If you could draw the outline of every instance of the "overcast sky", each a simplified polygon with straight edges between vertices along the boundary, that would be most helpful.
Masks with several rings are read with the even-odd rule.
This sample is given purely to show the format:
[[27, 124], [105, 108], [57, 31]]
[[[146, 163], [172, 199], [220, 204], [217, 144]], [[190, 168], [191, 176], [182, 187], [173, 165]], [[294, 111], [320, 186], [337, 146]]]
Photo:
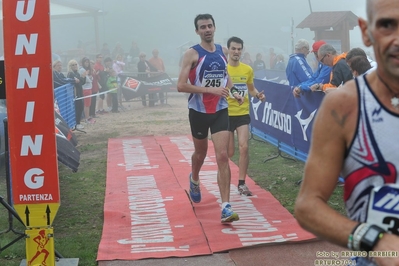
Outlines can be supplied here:
[[[246, 47], [252, 47], [253, 52], [257, 52], [263, 46], [272, 46], [280, 49], [287, 53], [291, 53], [291, 32], [283, 31], [290, 28], [292, 17], [294, 21], [294, 41], [304, 38], [313, 43], [314, 33], [307, 29], [296, 29], [295, 27], [310, 14], [309, 0], [279, 0], [275, 1], [265, 0], [202, 0], [198, 1], [184, 0], [157, 0], [147, 1], [125, 0], [85, 0], [84, 5], [98, 8], [104, 10], [105, 15], [99, 18], [100, 43], [107, 42], [112, 49], [118, 41], [127, 52], [132, 41], [136, 41], [142, 51], [150, 53], [153, 48], [159, 48], [161, 54], [165, 57], [175, 56], [176, 48], [187, 41], [198, 42], [200, 38], [196, 35], [193, 21], [195, 16], [200, 13], [211, 13], [215, 20], [216, 28], [215, 41], [224, 44], [226, 39], [234, 35], [243, 38]], [[52, 29], [53, 49], [62, 50], [76, 48], [79, 39], [86, 43], [94, 43], [94, 23], [92, 18], [79, 18], [74, 21], [66, 21], [62, 19], [52, 21]], [[312, 11], [351, 11], [358, 16], [365, 17], [365, 0], [311, 0]], [[359, 27], [355, 27], [351, 32], [351, 47], [362, 46]], [[82, 0], [68, 0], [82, 5]]]

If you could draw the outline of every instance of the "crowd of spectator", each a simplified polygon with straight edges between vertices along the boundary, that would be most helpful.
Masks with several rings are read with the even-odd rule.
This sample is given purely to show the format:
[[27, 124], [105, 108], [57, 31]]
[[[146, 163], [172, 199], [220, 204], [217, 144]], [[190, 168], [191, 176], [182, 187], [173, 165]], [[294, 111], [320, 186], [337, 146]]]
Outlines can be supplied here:
[[[73, 84], [75, 93], [76, 129], [84, 129], [82, 121], [86, 124], [94, 124], [97, 116], [112, 112], [117, 113], [122, 102], [123, 95], [118, 92], [118, 74], [128, 71], [137, 73], [137, 77], [151, 77], [166, 71], [164, 62], [160, 56], [158, 49], [153, 49], [151, 58], [147, 60], [145, 52], [141, 52], [137, 42], [133, 41], [127, 53], [118, 41], [112, 51], [108, 44], [104, 43], [100, 51], [92, 61], [88, 56], [76, 55], [82, 59], [74, 58], [67, 62], [67, 71], [63, 72], [63, 63], [60, 56], [53, 54], [53, 72], [54, 88], [67, 84]], [[301, 38], [295, 45], [295, 53], [290, 55], [286, 64], [283, 54], [276, 54], [274, 48], [269, 48], [269, 53], [266, 57], [268, 64], [263, 60], [263, 54], [258, 52], [253, 62], [249, 52], [244, 52], [240, 61], [252, 67], [254, 71], [270, 69], [275, 70], [285, 71], [288, 82], [292, 88], [295, 98], [305, 93], [320, 90], [326, 92], [333, 90], [352, 78], [374, 70], [377, 64], [369, 58], [361, 48], [355, 48], [347, 53], [338, 54], [334, 47], [322, 40], [314, 42], [311, 50], [308, 42]], [[165, 97], [163, 93], [152, 93], [142, 96], [142, 105], [152, 107], [165, 104]], [[313, 67], [307, 62], [307, 57], [311, 52], [318, 63]]]
[[[368, 57], [365, 51], [360, 48], [354, 48], [347, 52], [340, 53], [331, 45], [322, 40], [317, 41], [313, 44], [311, 52], [307, 40], [301, 39], [295, 44], [295, 53], [291, 54], [286, 69], [286, 74], [288, 82], [292, 88], [293, 96], [298, 97], [305, 92], [320, 91], [328, 93], [342, 86], [343, 84], [357, 76], [373, 71], [376, 67], [376, 63]], [[312, 52], [318, 63], [316, 70], [314, 72], [306, 59], [307, 55]]]
[[[110, 112], [114, 113], [118, 113], [122, 104], [122, 100], [123, 96], [119, 89], [120, 82], [118, 75], [125, 72], [129, 72], [138, 77], [150, 77], [158, 75], [166, 71], [164, 62], [159, 55], [159, 49], [153, 49], [151, 58], [146, 60], [146, 54], [140, 51], [139, 47], [134, 40], [128, 53], [126, 54], [119, 41], [111, 51], [107, 43], [104, 43], [99, 53], [92, 59], [80, 53], [75, 55], [67, 62], [62, 62], [60, 55], [54, 54], [53, 59], [53, 87], [55, 89], [66, 84], [71, 84], [74, 86], [75, 102], [76, 124], [75, 129], [82, 130], [88, 124], [95, 124], [97, 116], [106, 114]], [[159, 104], [163, 105], [165, 101], [164, 93], [150, 93], [148, 96], [148, 106], [152, 107]], [[143, 106], [147, 106], [146, 94], [142, 98]], [[63, 64], [67, 64], [67, 70], [63, 72]], [[79, 49], [81, 49], [82, 43], [78, 42]]]

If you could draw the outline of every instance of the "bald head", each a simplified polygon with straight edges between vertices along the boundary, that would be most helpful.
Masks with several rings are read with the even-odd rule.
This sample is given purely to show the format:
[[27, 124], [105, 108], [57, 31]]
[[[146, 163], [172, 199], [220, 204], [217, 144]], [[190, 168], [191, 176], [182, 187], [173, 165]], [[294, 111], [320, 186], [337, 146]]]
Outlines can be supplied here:
[[156, 49], [153, 49], [152, 53], [154, 57], [158, 57], [159, 53], [160, 52]]
[[374, 0], [367, 0], [366, 7], [367, 17], [368, 21], [371, 21], [372, 17], [372, 8], [373, 10], [372, 5], [374, 4]]

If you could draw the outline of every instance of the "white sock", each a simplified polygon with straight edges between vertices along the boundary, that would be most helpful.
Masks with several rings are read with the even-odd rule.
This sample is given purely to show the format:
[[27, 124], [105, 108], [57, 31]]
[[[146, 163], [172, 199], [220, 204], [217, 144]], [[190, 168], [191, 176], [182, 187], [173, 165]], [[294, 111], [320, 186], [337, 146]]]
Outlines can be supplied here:
[[197, 181], [193, 180], [192, 175], [191, 176], [191, 180], [195, 185], [199, 185], [200, 181], [198, 179]]
[[228, 203], [229, 205], [229, 202], [223, 202], [222, 205], [222, 211], [226, 206]]

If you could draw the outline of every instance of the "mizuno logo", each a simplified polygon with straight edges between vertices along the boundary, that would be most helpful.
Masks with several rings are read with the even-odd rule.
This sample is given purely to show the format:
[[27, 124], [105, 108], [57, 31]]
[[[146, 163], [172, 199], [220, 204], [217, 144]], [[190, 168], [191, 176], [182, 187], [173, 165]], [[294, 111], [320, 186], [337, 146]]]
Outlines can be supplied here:
[[204, 75], [204, 78], [207, 79], [220, 79], [224, 78], [224, 74], [222, 73], [218, 74], [208, 73]]
[[247, 85], [245, 84], [235, 83], [234, 86], [239, 90], [247, 90]]
[[296, 115], [295, 116], [298, 120], [300, 124], [302, 131], [304, 140], [307, 141], [308, 141], [307, 134], [306, 136], [306, 131], [309, 126], [309, 125], [313, 119], [317, 110], [316, 108], [308, 117], [304, 119], [301, 118], [302, 112], [303, 110], [298, 111]]
[[391, 210], [395, 211], [399, 211], [399, 195], [397, 195], [392, 193], [388, 193], [383, 197], [378, 201], [378, 202], [374, 204], [374, 209], [379, 209], [383, 211]]

